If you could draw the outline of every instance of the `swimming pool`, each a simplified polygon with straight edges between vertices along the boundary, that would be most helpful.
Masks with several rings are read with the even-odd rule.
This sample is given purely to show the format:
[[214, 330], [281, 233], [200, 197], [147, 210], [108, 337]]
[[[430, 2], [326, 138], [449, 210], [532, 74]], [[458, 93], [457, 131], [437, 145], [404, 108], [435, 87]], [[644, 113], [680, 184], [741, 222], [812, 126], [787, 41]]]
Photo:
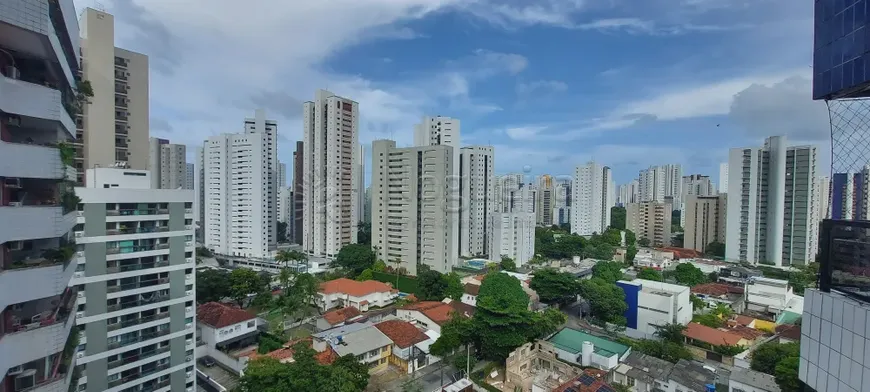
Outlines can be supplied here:
[[486, 268], [487, 263], [489, 263], [489, 260], [483, 259], [470, 259], [465, 262], [466, 266], [473, 269], [481, 270]]

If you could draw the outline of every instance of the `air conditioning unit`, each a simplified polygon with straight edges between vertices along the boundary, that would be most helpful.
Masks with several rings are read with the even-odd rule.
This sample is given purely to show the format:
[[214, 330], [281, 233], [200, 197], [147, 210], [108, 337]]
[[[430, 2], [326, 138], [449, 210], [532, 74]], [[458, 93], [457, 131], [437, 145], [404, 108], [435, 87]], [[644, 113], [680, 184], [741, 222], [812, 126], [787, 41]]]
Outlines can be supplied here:
[[21, 124], [21, 118], [18, 116], [11, 115], [6, 117], [6, 124], [12, 126], [20, 126]]
[[10, 65], [6, 67], [6, 72], [5, 72], [7, 77], [13, 79], [20, 79], [20, 71], [15, 67]]
[[13, 251], [22, 250], [23, 248], [23, 242], [21, 241], [11, 241], [9, 245], [9, 250]]
[[35, 382], [36, 370], [29, 370], [15, 377], [14, 382], [14, 391], [29, 389], [34, 387], [36, 383]]

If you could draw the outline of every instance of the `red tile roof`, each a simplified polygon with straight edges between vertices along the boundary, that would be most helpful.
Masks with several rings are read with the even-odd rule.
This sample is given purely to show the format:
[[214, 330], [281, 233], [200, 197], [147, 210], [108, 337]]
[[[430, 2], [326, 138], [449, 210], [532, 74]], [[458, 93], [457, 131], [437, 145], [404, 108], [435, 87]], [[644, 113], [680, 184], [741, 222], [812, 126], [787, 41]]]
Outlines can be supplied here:
[[708, 343], [712, 345], [736, 345], [744, 338], [740, 335], [735, 333], [720, 330], [692, 322], [688, 324], [686, 329], [683, 331], [683, 335], [688, 338], [698, 341]]
[[346, 321], [361, 314], [359, 310], [353, 307], [345, 307], [345, 308], [333, 310], [322, 315], [322, 317], [331, 325], [335, 325]]
[[737, 315], [734, 320], [738, 325], [748, 326], [754, 322], [755, 320], [754, 318], [744, 315]]
[[[555, 392], [566, 392], [570, 391], [583, 392], [598, 392], [600, 388], [607, 387], [613, 390], [605, 381], [607, 372], [597, 369], [585, 369], [581, 375], [552, 390]], [[590, 382], [588, 377], [592, 377]]]
[[756, 329], [741, 325], [738, 325], [728, 330], [731, 332], [739, 335], [746, 339], [751, 341], [763, 336], [767, 334], [764, 331]]
[[419, 311], [434, 322], [440, 325], [442, 325], [451, 319], [451, 314], [455, 312], [454, 307], [446, 303], [434, 301], [425, 301], [405, 306], [401, 309]]
[[[240, 355], [240, 357], [247, 357], [251, 360], [253, 360], [260, 357], [267, 356], [280, 361], [293, 357], [294, 351], [292, 347], [301, 342], [304, 342], [310, 346], [312, 343], [312, 337], [307, 337], [285, 343], [282, 348], [270, 352], [266, 354], [260, 354], [254, 349], [246, 353]], [[340, 356], [328, 345], [326, 345], [326, 349], [322, 352], [315, 353], [315, 360], [322, 365], [330, 365]]]
[[388, 320], [377, 324], [374, 326], [391, 339], [395, 344], [401, 348], [407, 348], [413, 345], [427, 340], [429, 337], [409, 322], [400, 320]]
[[356, 297], [360, 297], [379, 292], [384, 293], [388, 293], [392, 291], [391, 286], [384, 283], [372, 280], [362, 281], [357, 281], [345, 278], [337, 279], [321, 283], [319, 292], [324, 294], [343, 293]]
[[480, 285], [472, 284], [465, 284], [464, 288], [464, 292], [471, 295], [476, 296], [478, 295], [480, 289]]
[[460, 301], [451, 301], [449, 305], [459, 314], [464, 316], [470, 318], [474, 315], [476, 311], [476, 307], [464, 303]]
[[197, 306], [197, 321], [215, 328], [221, 328], [251, 320], [256, 319], [256, 315], [240, 309], [235, 308], [216, 302], [210, 302]]
[[776, 332], [780, 337], [796, 341], [801, 339], [801, 325], [781, 325], [776, 327]]
[[744, 290], [743, 288], [722, 283], [706, 283], [704, 284], [697, 285], [691, 288], [691, 292], [697, 294], [701, 294], [713, 296], [723, 296], [729, 294], [743, 294]]
[[675, 259], [694, 258], [698, 258], [702, 256], [702, 253], [697, 251], [693, 249], [673, 247], [663, 247], [657, 249], [666, 252], [673, 252]]

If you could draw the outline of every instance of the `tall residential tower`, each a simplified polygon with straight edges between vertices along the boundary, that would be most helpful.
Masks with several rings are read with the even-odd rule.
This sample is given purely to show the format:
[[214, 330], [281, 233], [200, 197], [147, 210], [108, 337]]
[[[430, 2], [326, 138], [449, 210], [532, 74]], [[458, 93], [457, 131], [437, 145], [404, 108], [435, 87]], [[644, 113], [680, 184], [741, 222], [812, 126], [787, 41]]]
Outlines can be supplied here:
[[592, 162], [576, 167], [572, 187], [571, 232], [584, 236], [602, 232], [610, 225], [611, 209], [615, 204], [615, 196], [614, 185], [611, 168]]
[[488, 254], [489, 248], [489, 243], [492, 239], [491, 215], [496, 210], [493, 204], [494, 186], [494, 150], [492, 146], [469, 146], [460, 149], [460, 161], [459, 175], [460, 179], [459, 202], [459, 226], [458, 237], [459, 255], [469, 257]]

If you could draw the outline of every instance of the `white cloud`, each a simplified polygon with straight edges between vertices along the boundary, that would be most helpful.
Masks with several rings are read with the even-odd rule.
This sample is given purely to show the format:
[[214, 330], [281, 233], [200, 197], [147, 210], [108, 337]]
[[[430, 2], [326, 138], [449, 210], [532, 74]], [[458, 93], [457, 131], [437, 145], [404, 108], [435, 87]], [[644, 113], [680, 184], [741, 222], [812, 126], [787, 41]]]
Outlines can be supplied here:
[[568, 86], [565, 82], [553, 80], [540, 80], [527, 83], [518, 83], [516, 89], [518, 95], [527, 95], [535, 93], [540, 93], [563, 92], [567, 90]]
[[824, 103], [811, 100], [811, 80], [801, 77], [792, 77], [770, 85], [752, 84], [734, 96], [730, 109], [730, 118], [740, 125], [743, 130], [754, 136], [787, 135], [794, 139], [807, 140], [821, 140], [830, 139], [830, 131], [828, 111]]

